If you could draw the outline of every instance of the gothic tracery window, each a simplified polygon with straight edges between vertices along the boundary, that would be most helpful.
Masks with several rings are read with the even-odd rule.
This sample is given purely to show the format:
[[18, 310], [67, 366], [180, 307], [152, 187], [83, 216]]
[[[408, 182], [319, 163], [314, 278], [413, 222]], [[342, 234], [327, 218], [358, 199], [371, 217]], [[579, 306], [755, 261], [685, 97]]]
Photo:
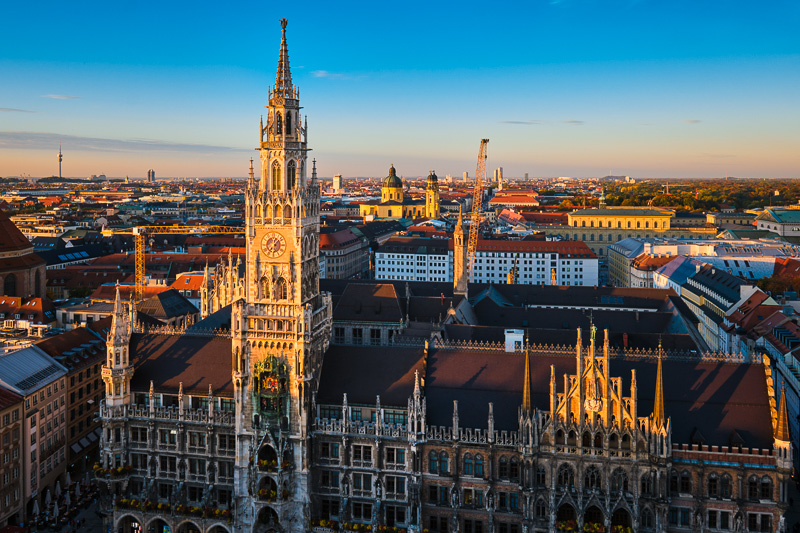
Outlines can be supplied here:
[[586, 470], [584, 480], [584, 484], [586, 488], [595, 489], [600, 489], [602, 480], [600, 472], [598, 468], [594, 466], [591, 466]]
[[296, 184], [296, 163], [293, 161], [289, 161], [287, 168], [287, 188], [290, 189], [294, 188]]
[[560, 466], [557, 473], [557, 483], [559, 487], [564, 488], [570, 488], [574, 486], [574, 471], [571, 466], [565, 463]]
[[612, 473], [611, 484], [611, 490], [614, 492], [628, 492], [628, 478], [626, 472], [620, 468], [618, 468]]
[[283, 278], [279, 278], [275, 285], [275, 298], [279, 300], [283, 300], [287, 299], [288, 295], [288, 291], [287, 284], [286, 280]]
[[272, 167], [272, 186], [273, 190], [278, 190], [282, 189], [281, 184], [281, 169], [278, 161], [274, 161]]

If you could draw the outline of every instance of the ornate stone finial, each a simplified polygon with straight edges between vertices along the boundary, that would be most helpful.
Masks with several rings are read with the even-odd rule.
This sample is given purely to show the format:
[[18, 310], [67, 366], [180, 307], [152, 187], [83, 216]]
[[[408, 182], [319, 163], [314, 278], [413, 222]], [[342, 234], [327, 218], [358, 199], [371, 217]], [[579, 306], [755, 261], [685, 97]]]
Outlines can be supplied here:
[[150, 382], [149, 395], [149, 397], [152, 399], [154, 396], [154, 383], [152, 379]]
[[659, 343], [656, 390], [653, 417], [654, 426], [659, 427], [664, 423], [665, 416], [664, 413], [663, 385], [662, 362], [662, 356], [661, 343]]
[[288, 22], [289, 21], [285, 18], [282, 18], [280, 22], [281, 24], [282, 30], [285, 32]]
[[525, 364], [523, 390], [523, 399], [522, 408], [525, 413], [530, 413], [532, 409], [532, 403], [531, 398], [532, 394], [531, 385], [531, 373], [529, 353], [529, 348], [528, 337], [526, 334], [525, 341]]
[[213, 391], [212, 386], [213, 385], [209, 384], [208, 395], [210, 399], [213, 395]]

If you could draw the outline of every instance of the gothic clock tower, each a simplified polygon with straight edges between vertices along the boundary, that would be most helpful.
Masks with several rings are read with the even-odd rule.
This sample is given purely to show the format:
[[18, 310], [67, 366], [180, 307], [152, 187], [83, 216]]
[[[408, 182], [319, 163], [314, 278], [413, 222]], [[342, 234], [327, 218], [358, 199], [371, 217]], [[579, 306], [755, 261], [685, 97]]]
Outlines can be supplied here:
[[237, 413], [238, 444], [235, 477], [239, 520], [254, 531], [274, 525], [283, 531], [306, 531], [309, 515], [309, 452], [312, 394], [316, 389], [323, 354], [329, 342], [332, 315], [330, 295], [319, 291], [319, 234], [320, 188], [315, 179], [306, 179], [307, 141], [307, 122], [301, 123], [298, 89], [292, 83], [286, 39], [287, 20], [283, 18], [281, 47], [275, 85], [270, 89], [265, 124], [263, 116], [259, 127], [261, 169], [257, 180], [252, 165], [245, 196], [246, 244], [246, 298], [234, 302], [232, 311], [233, 375]]

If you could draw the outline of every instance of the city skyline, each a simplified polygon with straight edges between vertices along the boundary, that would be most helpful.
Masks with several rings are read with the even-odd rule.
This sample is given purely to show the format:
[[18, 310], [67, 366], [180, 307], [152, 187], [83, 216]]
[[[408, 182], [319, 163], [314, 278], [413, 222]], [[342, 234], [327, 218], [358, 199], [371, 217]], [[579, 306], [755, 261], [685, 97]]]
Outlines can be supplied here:
[[459, 4], [459, 9], [411, 3], [400, 8], [338, 9], [315, 3], [271, 12], [266, 4], [246, 3], [224, 12], [211, 3], [160, 5], [157, 16], [146, 4], [135, 7], [88, 3], [64, 11], [47, 2], [36, 5], [37, 15], [26, 5], [10, 5], [10, 20], [38, 20], [35, 39], [23, 23], [8, 28], [0, 69], [12, 83], [0, 88], [0, 175], [57, 175], [59, 140], [64, 154], [63, 175], [76, 177], [97, 174], [143, 178], [151, 167], [160, 176], [245, 176], [256, 144], [256, 125], [265, 106], [279, 44], [272, 30], [285, 15], [293, 76], [309, 115], [309, 141], [320, 175], [381, 176], [392, 162], [404, 176], [473, 173], [480, 137], [489, 137], [489, 168], [504, 166], [506, 176], [601, 176], [609, 174], [643, 177], [800, 177], [793, 149], [800, 140], [795, 90], [800, 77], [800, 49], [791, 32], [800, 17], [800, 7], [787, 1], [756, 7], [744, 2], [727, 3], [724, 12], [711, 3], [624, 1], [601, 4], [586, 0], [553, 0], [520, 8], [487, 10], [482, 4]]

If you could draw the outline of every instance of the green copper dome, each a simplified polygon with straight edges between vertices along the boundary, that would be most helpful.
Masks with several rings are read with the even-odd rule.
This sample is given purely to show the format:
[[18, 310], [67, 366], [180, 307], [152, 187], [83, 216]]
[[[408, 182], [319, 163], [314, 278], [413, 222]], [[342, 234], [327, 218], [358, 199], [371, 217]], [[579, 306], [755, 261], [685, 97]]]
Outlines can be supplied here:
[[396, 170], [392, 164], [389, 171], [389, 175], [384, 179], [383, 183], [383, 187], [396, 188], [402, 188], [403, 186], [401, 179], [396, 175]]

